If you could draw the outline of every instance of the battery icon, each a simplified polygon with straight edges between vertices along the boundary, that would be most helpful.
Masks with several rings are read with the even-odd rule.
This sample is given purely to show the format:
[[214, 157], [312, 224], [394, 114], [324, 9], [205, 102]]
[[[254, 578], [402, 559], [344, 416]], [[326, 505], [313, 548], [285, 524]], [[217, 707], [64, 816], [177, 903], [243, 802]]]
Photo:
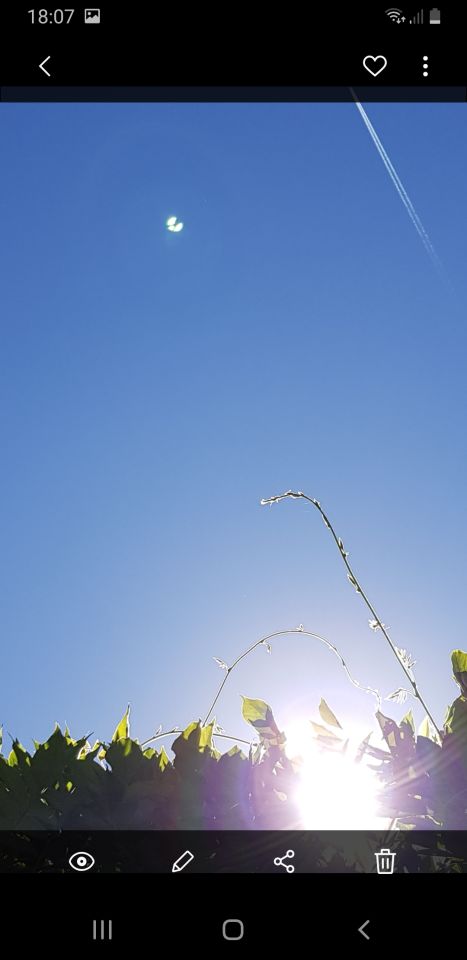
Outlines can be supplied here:
[[430, 10], [430, 24], [440, 24], [440, 11], [438, 8], [434, 8]]

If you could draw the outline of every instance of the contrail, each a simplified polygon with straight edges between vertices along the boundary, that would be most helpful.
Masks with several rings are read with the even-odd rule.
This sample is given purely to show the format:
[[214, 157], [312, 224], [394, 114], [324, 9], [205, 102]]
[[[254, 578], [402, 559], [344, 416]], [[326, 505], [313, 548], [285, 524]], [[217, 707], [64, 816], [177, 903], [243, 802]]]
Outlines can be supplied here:
[[399, 196], [430, 258], [438, 271], [444, 274], [444, 268], [426, 230], [425, 229], [389, 157], [366, 112], [361, 104], [356, 98], [352, 89], [352, 93], [357, 108], [369, 132], [390, 177], [395, 186]]

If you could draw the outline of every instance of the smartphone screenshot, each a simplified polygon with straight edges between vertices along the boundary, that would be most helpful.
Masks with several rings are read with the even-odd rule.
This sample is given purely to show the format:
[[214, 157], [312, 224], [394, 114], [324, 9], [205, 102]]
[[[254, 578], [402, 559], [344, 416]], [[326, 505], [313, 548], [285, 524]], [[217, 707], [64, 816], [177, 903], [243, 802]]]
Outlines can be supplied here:
[[467, 865], [466, 408], [467, 73], [464, 12], [458, 5], [305, 9], [300, 12], [180, 9], [144, 5], [56, 8], [17, 3], [5, 13], [0, 42], [1, 322], [0, 886], [4, 920], [25, 948], [70, 942], [101, 952], [149, 946], [185, 956], [202, 949], [246, 957], [261, 948], [286, 956], [292, 949], [383, 950], [388, 943], [425, 950], [436, 936], [455, 947]]

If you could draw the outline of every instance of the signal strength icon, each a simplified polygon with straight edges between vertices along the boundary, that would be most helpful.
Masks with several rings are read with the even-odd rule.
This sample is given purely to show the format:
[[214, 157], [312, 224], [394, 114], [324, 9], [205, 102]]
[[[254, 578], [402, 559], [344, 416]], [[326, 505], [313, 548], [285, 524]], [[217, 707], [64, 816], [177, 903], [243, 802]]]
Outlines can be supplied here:
[[390, 8], [385, 11], [386, 15], [394, 22], [401, 23], [402, 14], [402, 10], [395, 8]]
[[409, 22], [415, 24], [423, 24], [424, 20], [424, 12], [422, 8]]

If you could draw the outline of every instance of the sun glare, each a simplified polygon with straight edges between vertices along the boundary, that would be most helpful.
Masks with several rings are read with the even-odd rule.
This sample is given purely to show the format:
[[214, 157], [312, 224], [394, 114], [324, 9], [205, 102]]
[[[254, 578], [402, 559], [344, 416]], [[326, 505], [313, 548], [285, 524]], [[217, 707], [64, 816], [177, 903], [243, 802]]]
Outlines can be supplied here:
[[301, 762], [300, 781], [296, 797], [304, 827], [313, 830], [379, 830], [387, 827], [387, 820], [377, 814], [379, 785], [375, 773], [366, 766], [364, 760], [359, 764], [355, 764], [356, 749], [363, 738], [357, 731], [350, 737], [347, 753], [323, 750], [314, 738], [308, 721], [292, 723], [287, 728], [286, 752], [290, 759], [300, 757]]

